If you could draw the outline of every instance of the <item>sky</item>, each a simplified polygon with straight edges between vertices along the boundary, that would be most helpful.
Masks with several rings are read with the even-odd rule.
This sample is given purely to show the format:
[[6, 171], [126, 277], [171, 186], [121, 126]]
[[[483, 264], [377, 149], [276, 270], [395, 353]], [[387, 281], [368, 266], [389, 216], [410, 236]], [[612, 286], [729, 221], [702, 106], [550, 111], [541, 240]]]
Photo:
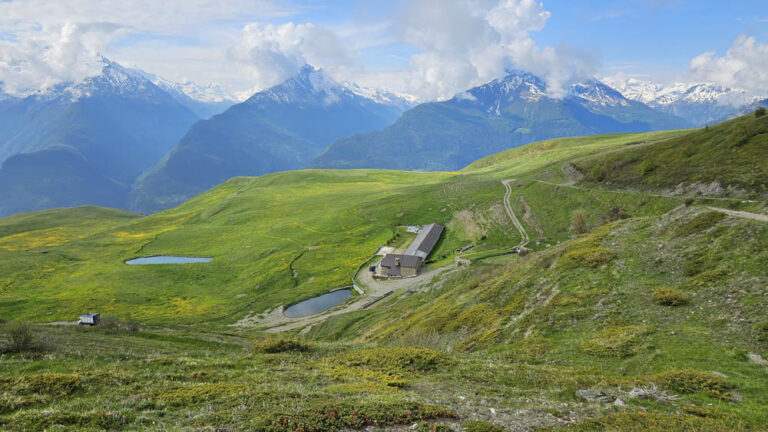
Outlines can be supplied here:
[[659, 0], [408, 0], [226, 0], [0, 0], [0, 81], [7, 93], [22, 95], [66, 81], [78, 81], [98, 73], [102, 65], [100, 56], [177, 81], [191, 80], [204, 85], [215, 84], [241, 99], [284, 80], [306, 63], [322, 68], [336, 79], [411, 94], [422, 100], [442, 99], [502, 76], [510, 69], [524, 69], [544, 77], [553, 96], [563, 93], [568, 83], [587, 77], [638, 78], [663, 83], [678, 81], [706, 81], [745, 89], [751, 95], [766, 95], [768, 87], [768, 8], [763, 1]]

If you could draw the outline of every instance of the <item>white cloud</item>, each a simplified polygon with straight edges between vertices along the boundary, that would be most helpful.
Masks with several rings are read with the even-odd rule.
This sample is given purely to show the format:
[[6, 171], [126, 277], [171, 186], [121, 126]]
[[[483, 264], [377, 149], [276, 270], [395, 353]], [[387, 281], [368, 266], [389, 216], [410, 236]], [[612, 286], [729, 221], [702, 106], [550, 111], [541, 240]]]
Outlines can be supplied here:
[[112, 24], [86, 24], [80, 25], [70, 23], [60, 26], [49, 33], [12, 42], [0, 40], [0, 76], [4, 84], [4, 90], [12, 94], [23, 95], [67, 81], [78, 82], [85, 78], [100, 73], [103, 64], [99, 55], [103, 50], [111, 37], [120, 30], [119, 26]]
[[245, 26], [241, 41], [229, 51], [230, 58], [242, 64], [250, 74], [255, 89], [260, 89], [277, 84], [297, 72], [306, 63], [317, 67], [334, 68], [340, 67], [348, 61], [348, 55], [332, 32], [311, 24], [300, 24], [288, 23], [280, 25], [252, 23]]
[[404, 11], [401, 23], [395, 27], [402, 41], [418, 47], [421, 51], [410, 58], [411, 71], [407, 80], [407, 90], [426, 98], [445, 98], [472, 86], [481, 84], [504, 75], [508, 68], [524, 69], [542, 76], [548, 82], [550, 95], [561, 97], [567, 84], [577, 76], [585, 73], [593, 61], [586, 56], [564, 47], [556, 48], [549, 47], [541, 48], [531, 37], [529, 33], [542, 30], [551, 15], [540, 2], [533, 0], [477, 0], [473, 1], [451, 0], [419, 0]]
[[[191, 79], [203, 83], [221, 83], [228, 91], [245, 95], [277, 83], [292, 74], [305, 63], [320, 67], [336, 78], [413, 94], [423, 99], [445, 98], [471, 87], [503, 76], [509, 68], [525, 69], [545, 78], [550, 86], [550, 94], [559, 96], [568, 81], [590, 69], [591, 59], [566, 47], [539, 47], [530, 34], [542, 30], [551, 15], [540, 2], [533, 0], [417, 0], [404, 3], [388, 18], [346, 21], [342, 27], [326, 28], [310, 23], [264, 23], [269, 19], [281, 17], [280, 22], [297, 11], [293, 6], [278, 6], [270, 0], [123, 0], [119, 2], [84, 0], [16, 0], [0, 3], [0, 25], [5, 40], [0, 39], [0, 79], [8, 90], [19, 93], [49, 86], [62, 81], [78, 80], [98, 72], [100, 54], [173, 80]], [[397, 46], [390, 55], [406, 57], [404, 61], [377, 63], [370, 53], [390, 45]]]
[[768, 92], [768, 45], [757, 43], [755, 38], [742, 35], [738, 37], [723, 57], [717, 57], [714, 52], [706, 52], [690, 60], [690, 74], [693, 79], [711, 82], [728, 87], [740, 88], [746, 90], [750, 96], [765, 96]]
[[[76, 0], [14, 0], [0, 2], [0, 78], [6, 91], [22, 95], [66, 81], [78, 81], [101, 71], [101, 55], [110, 56], [125, 51], [133, 55], [133, 65], [152, 70], [152, 66], [162, 66], [163, 72], [179, 70], [179, 64], [169, 65], [168, 59], [185, 60], [181, 51], [190, 52], [189, 45], [206, 47], [197, 51], [207, 60], [189, 72], [202, 77], [207, 72], [213, 79], [222, 77], [210, 71], [222, 63], [210, 60], [224, 60], [227, 47], [233, 43], [245, 22], [294, 13], [292, 9], [274, 5], [270, 0], [229, 0], [225, 2], [217, 0], [131, 0], [111, 1]], [[141, 53], [151, 59], [153, 55], [147, 49], [159, 47], [155, 42], [164, 40], [162, 56], [154, 61], [143, 61]]]

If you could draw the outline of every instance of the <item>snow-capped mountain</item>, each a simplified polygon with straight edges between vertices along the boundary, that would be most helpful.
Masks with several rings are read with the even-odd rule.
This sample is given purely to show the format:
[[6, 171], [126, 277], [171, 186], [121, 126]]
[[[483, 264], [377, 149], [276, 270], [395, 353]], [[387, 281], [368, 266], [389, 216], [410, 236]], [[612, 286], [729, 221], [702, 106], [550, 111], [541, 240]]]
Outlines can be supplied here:
[[761, 98], [751, 96], [743, 89], [726, 87], [714, 83], [700, 82], [681, 82], [665, 85], [632, 78], [628, 79], [619, 79], [605, 78], [607, 82], [629, 99], [642, 102], [658, 110], [677, 115], [686, 119], [695, 125], [702, 125], [719, 121], [736, 115], [746, 105], [752, 104]]
[[338, 140], [313, 162], [312, 166], [318, 168], [380, 168], [422, 170], [457, 170], [482, 157], [516, 146], [555, 137], [620, 132], [636, 132], [680, 128], [689, 126], [683, 119], [654, 110], [640, 102], [630, 100], [602, 82], [590, 80], [572, 85], [562, 97], [552, 96], [544, 80], [530, 73], [522, 71], [512, 71], [504, 77], [460, 93], [448, 100], [421, 104], [406, 112], [392, 125], [380, 131], [346, 137]]
[[79, 83], [63, 83], [23, 98], [10, 99], [0, 103], [0, 191], [0, 215], [49, 207], [91, 204], [124, 207], [129, 186], [137, 176], [160, 159], [198, 118], [166, 92], [144, 77], [105, 58], [101, 74], [90, 77]]
[[592, 79], [581, 83], [572, 84], [569, 89], [569, 95], [574, 98], [581, 99], [585, 105], [588, 105], [594, 108], [599, 107], [627, 107], [632, 105], [631, 101], [616, 90], [597, 80]]
[[237, 98], [223, 89], [220, 85], [214, 84], [209, 84], [204, 86], [188, 80], [181, 82], [173, 82], [165, 79], [159, 76], [141, 71], [138, 71], [151, 80], [154, 84], [168, 93], [180, 103], [204, 119], [209, 118], [224, 111], [237, 102]]
[[337, 82], [321, 70], [306, 65], [294, 76], [275, 86], [257, 93], [241, 103], [234, 105], [221, 114], [195, 124], [166, 157], [137, 181], [132, 192], [132, 208], [142, 211], [154, 211], [175, 205], [189, 197], [235, 176], [253, 176], [281, 170], [305, 168], [312, 159], [339, 137], [381, 128], [390, 124], [403, 113], [399, 107], [380, 103], [357, 94]]
[[382, 89], [370, 87], [364, 87], [350, 81], [346, 81], [341, 84], [354, 93], [358, 95], [374, 101], [378, 103], [397, 107], [404, 111], [412, 108], [420, 103], [420, 100], [415, 96], [403, 93], [397, 93]]

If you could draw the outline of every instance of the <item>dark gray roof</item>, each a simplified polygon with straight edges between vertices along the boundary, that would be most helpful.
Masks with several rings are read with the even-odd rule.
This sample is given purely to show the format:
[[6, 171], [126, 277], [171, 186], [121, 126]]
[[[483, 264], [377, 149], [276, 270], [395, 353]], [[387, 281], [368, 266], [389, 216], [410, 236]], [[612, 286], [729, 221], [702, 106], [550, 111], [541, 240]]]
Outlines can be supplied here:
[[382, 267], [395, 268], [395, 259], [400, 259], [400, 267], [411, 268], [417, 268], [422, 258], [415, 256], [411, 255], [393, 254], [386, 254], [381, 261]]
[[424, 259], [429, 255], [441, 236], [444, 226], [435, 223], [424, 226], [411, 244], [405, 252], [405, 255], [411, 255], [418, 256]]

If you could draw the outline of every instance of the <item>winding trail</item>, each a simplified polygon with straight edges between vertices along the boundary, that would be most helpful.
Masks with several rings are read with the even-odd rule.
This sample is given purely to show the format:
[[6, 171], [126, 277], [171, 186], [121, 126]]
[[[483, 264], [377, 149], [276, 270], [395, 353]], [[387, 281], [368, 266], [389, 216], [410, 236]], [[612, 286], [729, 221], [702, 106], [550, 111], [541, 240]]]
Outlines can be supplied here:
[[737, 217], [759, 221], [764, 222], [768, 222], [768, 215], [748, 212], [744, 211], [739, 211], [716, 207], [707, 207], [711, 210], [715, 211], [731, 216]]
[[521, 237], [521, 241], [515, 248], [519, 249], [526, 246], [530, 241], [529, 235], [516, 216], [511, 206], [510, 199], [511, 199], [512, 189], [509, 183], [516, 180], [514, 179], [508, 179], [501, 182], [505, 186], [506, 192], [503, 201], [505, 210], [513, 224], [520, 233]]

